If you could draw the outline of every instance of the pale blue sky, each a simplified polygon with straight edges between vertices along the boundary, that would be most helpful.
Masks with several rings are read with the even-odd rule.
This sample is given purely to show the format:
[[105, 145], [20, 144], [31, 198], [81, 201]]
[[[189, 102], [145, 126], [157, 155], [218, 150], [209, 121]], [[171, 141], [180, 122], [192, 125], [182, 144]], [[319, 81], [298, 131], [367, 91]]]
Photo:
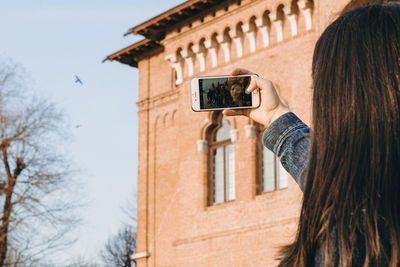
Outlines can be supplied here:
[[[69, 250], [58, 257], [65, 259], [81, 256], [87, 258], [97, 257], [98, 252], [103, 246], [109, 235], [115, 233], [125, 218], [121, 209], [136, 190], [137, 164], [137, 109], [136, 105], [138, 88], [137, 69], [115, 62], [100, 63], [106, 56], [143, 38], [130, 35], [126, 37], [122, 36], [128, 29], [185, 1], [181, 0], [85, 0], [0, 0], [0, 58], [7, 57], [26, 68], [35, 83], [35, 87], [43, 94], [48, 95], [65, 110], [71, 123], [71, 130], [74, 137], [70, 150], [74, 160], [84, 171], [78, 178], [85, 183], [84, 194], [89, 203], [88, 207], [83, 210], [85, 224], [78, 231], [79, 241]], [[83, 85], [75, 84], [74, 73], [82, 79]], [[82, 125], [79, 129], [72, 126]]]

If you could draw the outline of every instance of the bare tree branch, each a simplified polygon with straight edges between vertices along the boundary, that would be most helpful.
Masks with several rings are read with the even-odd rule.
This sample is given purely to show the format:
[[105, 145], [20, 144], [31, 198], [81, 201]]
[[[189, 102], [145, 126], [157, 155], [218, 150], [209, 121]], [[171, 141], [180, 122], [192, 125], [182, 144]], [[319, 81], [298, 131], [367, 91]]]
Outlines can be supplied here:
[[102, 250], [100, 254], [106, 266], [125, 267], [129, 267], [136, 266], [136, 262], [133, 260], [131, 260], [131, 255], [135, 253], [136, 249], [136, 229], [129, 225], [124, 225], [115, 236], [111, 237], [107, 242], [104, 249]]
[[80, 205], [72, 198], [67, 197], [74, 184], [72, 179], [73, 169], [71, 164], [64, 153], [59, 148], [68, 137], [63, 113], [58, 110], [55, 105], [43, 98], [34, 97], [30, 92], [29, 87], [22, 83], [24, 79], [18, 71], [17, 67], [0, 63], [0, 266], [33, 266], [46, 255], [66, 246], [70, 246], [75, 241], [67, 236], [80, 221], [73, 211]]

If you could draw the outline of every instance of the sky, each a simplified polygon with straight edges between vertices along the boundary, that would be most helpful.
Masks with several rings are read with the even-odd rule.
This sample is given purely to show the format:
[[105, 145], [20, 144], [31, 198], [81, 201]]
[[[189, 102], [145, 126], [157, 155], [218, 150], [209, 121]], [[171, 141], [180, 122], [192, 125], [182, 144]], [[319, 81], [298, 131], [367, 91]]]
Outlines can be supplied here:
[[[115, 234], [119, 227], [128, 220], [121, 208], [130, 200], [135, 197], [137, 184], [137, 171], [138, 149], [137, 131], [138, 69], [116, 62], [101, 62], [107, 56], [144, 38], [131, 35], [122, 37], [129, 29], [185, 1], [179, 0], [84, 0], [0, 0], [0, 59], [8, 59], [24, 68], [33, 81], [33, 85], [40, 94], [50, 97], [66, 114], [70, 123], [70, 130], [73, 137], [69, 149], [73, 160], [82, 171], [77, 177], [83, 184], [83, 197], [88, 205], [80, 212], [83, 216], [83, 223], [75, 233], [79, 237], [77, 242], [69, 249], [58, 255], [60, 261], [79, 257], [97, 259], [98, 253], [110, 235]], [[75, 83], [75, 73], [82, 80], [83, 84]]]

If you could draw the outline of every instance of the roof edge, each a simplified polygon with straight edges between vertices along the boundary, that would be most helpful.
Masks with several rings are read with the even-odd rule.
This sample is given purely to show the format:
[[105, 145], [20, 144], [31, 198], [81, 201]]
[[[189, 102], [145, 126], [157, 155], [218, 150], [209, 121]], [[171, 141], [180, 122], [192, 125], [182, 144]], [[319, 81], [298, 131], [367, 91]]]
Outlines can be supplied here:
[[125, 36], [131, 34], [138, 34], [138, 30], [139, 31], [148, 27], [156, 23], [156, 22], [168, 17], [171, 15], [176, 13], [188, 7], [189, 7], [198, 2], [206, 2], [207, 0], [189, 0], [187, 1], [182, 3], [150, 19], [140, 24], [129, 29], [124, 35]]
[[142, 40], [120, 50], [106, 57], [102, 62], [109, 61], [117, 61], [121, 63], [129, 65], [133, 67], [138, 67], [138, 62], [146, 56], [156, 54], [161, 52], [165, 49], [161, 44], [156, 41], [147, 38]]
[[164, 32], [178, 23], [188, 19], [189, 18], [210, 8], [227, 2], [231, 2], [233, 0], [189, 0], [164, 12], [136, 26], [129, 29], [124, 35], [125, 36], [131, 34], [139, 34], [151, 39], [156, 40], [163, 39], [164, 36], [159, 32]]

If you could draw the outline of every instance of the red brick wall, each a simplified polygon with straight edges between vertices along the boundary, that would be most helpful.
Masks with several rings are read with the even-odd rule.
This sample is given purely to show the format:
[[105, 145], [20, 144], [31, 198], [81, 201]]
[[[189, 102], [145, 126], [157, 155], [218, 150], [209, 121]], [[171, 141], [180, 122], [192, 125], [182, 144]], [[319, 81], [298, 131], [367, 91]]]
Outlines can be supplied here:
[[[136, 260], [139, 267], [150, 266], [274, 266], [277, 249], [294, 237], [302, 193], [291, 178], [288, 188], [259, 195], [255, 195], [255, 142], [259, 141], [245, 136], [244, 126], [250, 123], [246, 117], [229, 118], [232, 127], [240, 131], [235, 146], [236, 168], [236, 200], [209, 207], [206, 203], [207, 190], [206, 185], [207, 153], [197, 151], [197, 140], [204, 139], [204, 127], [209, 119], [209, 113], [194, 113], [190, 106], [190, 79], [188, 75], [187, 64], [183, 64], [183, 83], [174, 85], [171, 64], [164, 58], [181, 48], [186, 49], [190, 42], [198, 43], [202, 37], [209, 38], [213, 32], [221, 33], [227, 26], [233, 27], [239, 21], [246, 23], [253, 16], [260, 17], [267, 9], [273, 14], [279, 5], [290, 6], [290, 0], [253, 1], [247, 0], [229, 7], [228, 11], [221, 10], [204, 18], [204, 22], [196, 21], [190, 26], [183, 26], [180, 31], [168, 34], [163, 41], [165, 52], [139, 62], [139, 130], [138, 215], [137, 252], [149, 251], [150, 257]], [[218, 52], [219, 65], [212, 69], [210, 55], [206, 56], [206, 70], [200, 73], [197, 60], [194, 75], [204, 75], [227, 74], [236, 67], [247, 68], [273, 81], [283, 99], [296, 114], [306, 122], [310, 124], [311, 112], [311, 64], [314, 45], [320, 33], [348, 0], [314, 0], [311, 29], [307, 30], [304, 15], [300, 13], [297, 20], [298, 34], [291, 37], [290, 21], [286, 18], [283, 23], [283, 40], [278, 43], [276, 29], [271, 25], [269, 47], [262, 47], [262, 35], [257, 31], [256, 52], [250, 52], [248, 39], [243, 40], [243, 57], [235, 57], [235, 44], [231, 48], [231, 60], [225, 64], [222, 48]]]

